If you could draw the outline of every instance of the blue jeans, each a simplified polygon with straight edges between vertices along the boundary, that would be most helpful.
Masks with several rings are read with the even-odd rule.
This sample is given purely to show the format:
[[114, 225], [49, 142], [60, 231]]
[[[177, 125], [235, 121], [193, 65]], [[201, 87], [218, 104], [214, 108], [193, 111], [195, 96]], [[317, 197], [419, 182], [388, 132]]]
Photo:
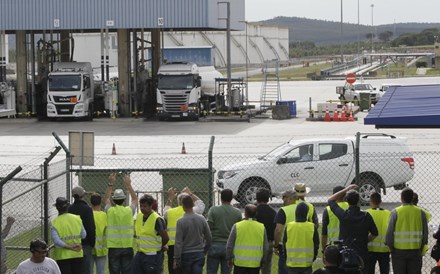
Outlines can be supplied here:
[[92, 247], [89, 245], [84, 245], [82, 246], [83, 252], [83, 273], [91, 273], [92, 257]]
[[231, 269], [229, 267], [227, 263], [226, 256], [226, 244], [224, 243], [213, 243], [209, 250], [208, 249], [207, 260], [207, 274], [217, 274], [219, 265], [221, 265], [221, 274], [229, 274], [231, 273]]
[[137, 252], [134, 258], [132, 268], [132, 274], [142, 274], [146, 273], [151, 274], [158, 274], [160, 273], [162, 269], [163, 259], [163, 253], [158, 251], [156, 255], [147, 255], [141, 252]]
[[109, 273], [112, 274], [127, 274], [131, 273], [131, 266], [133, 258], [134, 253], [132, 248], [109, 248], [108, 251], [108, 257]]
[[286, 257], [285, 251], [284, 247], [282, 248], [280, 248], [278, 264], [278, 274], [287, 274]]
[[181, 256], [181, 264], [182, 274], [202, 274], [203, 272], [203, 268], [205, 261], [205, 257], [203, 252], [192, 252], [190, 253], [183, 253]]
[[90, 272], [90, 274], [93, 274], [94, 272], [94, 265], [96, 265], [96, 274], [105, 274], [105, 268], [107, 257], [108, 256], [99, 256], [93, 255], [91, 263]]

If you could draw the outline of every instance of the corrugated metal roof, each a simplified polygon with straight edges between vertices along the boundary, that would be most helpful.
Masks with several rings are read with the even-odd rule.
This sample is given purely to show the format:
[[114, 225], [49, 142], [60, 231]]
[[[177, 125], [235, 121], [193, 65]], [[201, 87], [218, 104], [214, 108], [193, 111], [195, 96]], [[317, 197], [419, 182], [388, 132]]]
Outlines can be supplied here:
[[[164, 18], [162, 28], [169, 29], [215, 29], [222, 28], [226, 24], [218, 17], [226, 17], [226, 9], [217, 0], [40, 0], [36, 1], [22, 0], [0, 0], [0, 30], [12, 31], [19, 30], [56, 30], [60, 29], [79, 30], [90, 30], [103, 29], [107, 27], [111, 29], [143, 29], [159, 28], [158, 18]], [[243, 26], [238, 22], [244, 20], [244, 0], [232, 0], [231, 5], [231, 27], [238, 29]], [[113, 22], [113, 26], [108, 26], [111, 22]]]
[[440, 85], [416, 85], [412, 86], [392, 86], [388, 88], [386, 92], [372, 110], [368, 114], [364, 120], [364, 124], [369, 124], [376, 125], [376, 128], [435, 128], [440, 127]]

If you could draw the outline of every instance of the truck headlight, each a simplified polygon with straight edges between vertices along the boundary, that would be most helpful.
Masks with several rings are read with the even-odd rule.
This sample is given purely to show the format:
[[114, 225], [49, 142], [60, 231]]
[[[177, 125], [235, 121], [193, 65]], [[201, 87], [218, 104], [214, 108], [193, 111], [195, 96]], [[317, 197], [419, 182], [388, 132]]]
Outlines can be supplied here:
[[218, 175], [218, 179], [228, 179], [234, 176], [239, 173], [240, 170], [229, 170], [227, 171], [219, 171], [217, 177]]
[[55, 106], [51, 104], [47, 104], [47, 109], [50, 110], [55, 110]]
[[76, 110], [80, 110], [84, 109], [84, 104], [77, 104], [75, 107]]

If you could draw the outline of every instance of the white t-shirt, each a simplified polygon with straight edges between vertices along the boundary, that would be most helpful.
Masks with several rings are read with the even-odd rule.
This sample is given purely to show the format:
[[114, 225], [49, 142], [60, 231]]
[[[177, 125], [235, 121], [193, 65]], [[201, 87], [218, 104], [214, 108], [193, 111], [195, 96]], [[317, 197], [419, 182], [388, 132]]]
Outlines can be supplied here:
[[16, 274], [61, 274], [61, 272], [57, 264], [53, 259], [49, 258], [46, 257], [42, 263], [35, 263], [28, 259], [20, 263], [16, 271]]

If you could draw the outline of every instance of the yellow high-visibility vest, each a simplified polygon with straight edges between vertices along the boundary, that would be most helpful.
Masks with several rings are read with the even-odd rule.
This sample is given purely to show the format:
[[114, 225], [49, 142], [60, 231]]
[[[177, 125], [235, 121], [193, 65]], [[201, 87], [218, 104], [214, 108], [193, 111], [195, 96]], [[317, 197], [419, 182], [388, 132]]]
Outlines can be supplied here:
[[95, 245], [92, 251], [92, 254], [97, 256], [99, 257], [103, 256], [107, 256], [108, 252], [106, 241], [105, 233], [107, 222], [107, 215], [105, 212], [101, 211], [93, 211], [95, 226], [96, 236]]
[[[58, 233], [59, 237], [64, 243], [69, 244], [81, 244], [81, 238], [82, 222], [80, 216], [68, 213], [63, 213], [65, 214], [60, 215], [51, 222], [53, 227], [55, 228]], [[82, 248], [79, 252], [68, 249], [67, 248], [55, 247], [54, 254], [54, 260], [62, 260], [75, 258], [79, 258], [83, 257], [83, 252]]]
[[133, 246], [134, 226], [134, 222], [131, 208], [127, 206], [128, 207], [116, 205], [108, 209], [107, 213], [107, 217], [106, 238], [108, 248], [132, 248]]
[[[334, 214], [329, 206], [326, 207], [328, 213], [329, 221], [327, 228], [327, 234], [329, 243], [332, 244], [336, 241], [340, 240], [339, 239], [340, 224], [339, 220], [335, 214]], [[340, 207], [345, 210], [347, 210], [349, 206], [350, 205], [346, 202], [338, 202], [339, 207]]]
[[168, 246], [173, 246], [175, 243], [176, 228], [177, 224], [177, 220], [182, 217], [185, 213], [182, 206], [178, 206], [167, 211], [167, 230], [169, 238]]
[[135, 222], [136, 242], [138, 251], [146, 253], [157, 251], [160, 251], [162, 248], [162, 239], [160, 235], [156, 235], [155, 226], [157, 219], [161, 217], [157, 213], [153, 211], [147, 219], [143, 225], [143, 219], [144, 215], [141, 213], [138, 214]]
[[385, 238], [389, 220], [390, 215], [390, 211], [388, 210], [377, 210], [373, 209], [369, 208], [371, 209], [366, 210], [372, 217], [374, 221], [378, 231], [378, 236], [372, 241], [368, 242], [368, 251], [371, 252], [378, 252], [383, 253], [390, 252], [389, 248], [385, 243]]
[[394, 236], [394, 249], [407, 249], [413, 250], [422, 248], [423, 226], [421, 217], [422, 213], [422, 210], [414, 205], [403, 205], [396, 208], [397, 215], [397, 219], [395, 227]]
[[287, 232], [286, 253], [286, 265], [289, 267], [308, 267], [312, 266], [313, 262], [314, 252], [314, 233], [315, 227], [313, 223], [309, 222], [291, 222], [287, 224], [286, 234]]
[[236, 238], [234, 248], [234, 265], [242, 267], [260, 267], [263, 256], [264, 235], [265, 229], [263, 224], [259, 222], [252, 220], [244, 220], [236, 223]]
[[[285, 214], [286, 220], [284, 227], [285, 228], [289, 222], [295, 221], [296, 217], [295, 216], [296, 208], [297, 204], [292, 204], [283, 207], [282, 206], [280, 210], [283, 210]], [[284, 236], [284, 229], [282, 233], [281, 232], [281, 237], [280, 239], [281, 243]]]

